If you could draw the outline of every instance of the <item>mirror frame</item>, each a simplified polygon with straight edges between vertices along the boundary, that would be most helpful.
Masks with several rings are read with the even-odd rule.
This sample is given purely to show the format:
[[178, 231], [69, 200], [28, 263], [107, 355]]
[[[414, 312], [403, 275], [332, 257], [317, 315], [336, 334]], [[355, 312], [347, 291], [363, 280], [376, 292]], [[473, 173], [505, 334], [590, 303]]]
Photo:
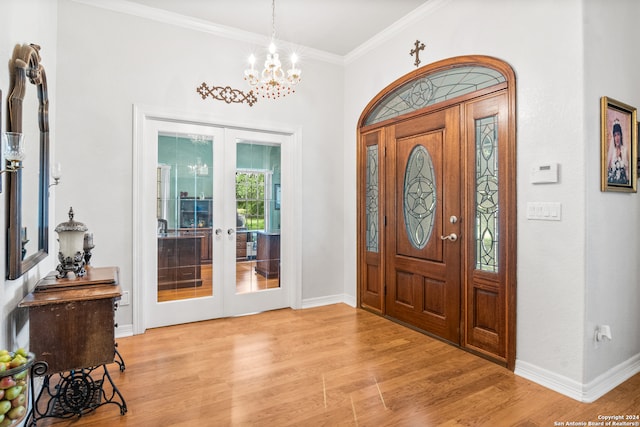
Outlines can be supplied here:
[[40, 133], [39, 150], [39, 169], [38, 222], [38, 250], [23, 260], [21, 235], [22, 221], [22, 170], [6, 174], [7, 178], [7, 212], [8, 216], [7, 245], [7, 278], [11, 280], [17, 279], [48, 256], [49, 214], [48, 192], [49, 182], [49, 137], [48, 98], [46, 74], [41, 62], [40, 52], [40, 46], [33, 44], [24, 44], [15, 46], [13, 57], [10, 64], [10, 94], [8, 98], [8, 114], [9, 118], [8, 131], [15, 132], [22, 132], [23, 102], [26, 93], [27, 79], [36, 86], [39, 106], [37, 114]]

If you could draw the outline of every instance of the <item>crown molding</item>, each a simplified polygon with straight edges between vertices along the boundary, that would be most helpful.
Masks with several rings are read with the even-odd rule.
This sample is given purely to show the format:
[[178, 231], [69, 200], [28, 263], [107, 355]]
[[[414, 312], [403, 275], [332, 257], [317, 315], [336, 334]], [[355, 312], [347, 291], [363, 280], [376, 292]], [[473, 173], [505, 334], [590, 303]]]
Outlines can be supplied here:
[[[270, 42], [270, 38], [263, 35], [190, 17], [124, 0], [72, 0], [74, 2], [155, 21], [206, 33], [236, 41], [244, 42], [249, 44], [266, 45]], [[302, 51], [305, 58], [318, 60], [337, 65], [345, 65], [357, 59], [382, 44], [414, 23], [447, 4], [451, 0], [429, 0], [421, 6], [417, 8], [344, 56], [342, 56], [313, 48], [280, 41], [283, 46]]]
[[362, 56], [390, 39], [397, 34], [404, 30], [412, 24], [422, 19], [451, 1], [452, 0], [430, 0], [409, 13], [379, 33], [344, 56], [344, 63], [347, 64]]
[[[203, 20], [182, 15], [151, 7], [130, 2], [126, 0], [71, 0], [77, 3], [126, 14], [167, 24], [181, 27], [214, 35], [220, 37], [251, 44], [268, 45], [270, 41], [269, 37], [255, 33], [213, 23]], [[279, 41], [282, 47], [295, 48], [302, 51], [305, 58], [318, 60], [339, 65], [344, 65], [344, 57], [324, 51], [305, 46], [296, 45], [285, 41]]]

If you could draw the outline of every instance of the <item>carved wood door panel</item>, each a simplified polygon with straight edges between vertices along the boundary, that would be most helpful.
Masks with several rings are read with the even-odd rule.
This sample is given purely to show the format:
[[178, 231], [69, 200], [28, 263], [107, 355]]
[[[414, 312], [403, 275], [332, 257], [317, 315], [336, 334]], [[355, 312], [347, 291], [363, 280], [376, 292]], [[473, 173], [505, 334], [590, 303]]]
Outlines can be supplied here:
[[460, 107], [456, 106], [392, 126], [388, 127], [387, 173], [386, 177], [388, 220], [386, 229], [387, 237], [386, 284], [387, 288], [386, 309], [388, 315], [455, 343], [459, 345], [461, 256], [459, 217], [461, 204]]

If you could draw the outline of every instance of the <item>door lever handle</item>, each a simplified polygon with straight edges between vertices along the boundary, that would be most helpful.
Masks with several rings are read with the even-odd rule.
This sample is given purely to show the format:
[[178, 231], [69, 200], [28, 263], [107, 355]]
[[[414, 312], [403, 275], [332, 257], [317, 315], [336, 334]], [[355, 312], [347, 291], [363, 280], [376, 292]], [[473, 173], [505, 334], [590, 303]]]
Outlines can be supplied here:
[[458, 236], [454, 233], [452, 233], [446, 236], [440, 236], [441, 240], [449, 240], [453, 242], [457, 240], [458, 238]]

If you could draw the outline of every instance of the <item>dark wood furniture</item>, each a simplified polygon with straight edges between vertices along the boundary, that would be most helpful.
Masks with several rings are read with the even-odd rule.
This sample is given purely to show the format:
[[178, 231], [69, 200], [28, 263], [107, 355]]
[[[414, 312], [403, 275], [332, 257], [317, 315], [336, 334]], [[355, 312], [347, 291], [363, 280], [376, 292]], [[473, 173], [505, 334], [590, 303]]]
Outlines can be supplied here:
[[[45, 375], [43, 386], [32, 408], [33, 419], [48, 417], [65, 418], [76, 415], [81, 415], [107, 403], [113, 403], [119, 406], [122, 414], [126, 412], [126, 403], [109, 375], [106, 365], [114, 362], [116, 353], [114, 312], [117, 308], [116, 302], [121, 298], [118, 267], [108, 267], [100, 268], [88, 267], [84, 277], [57, 279], [55, 270], [36, 284], [36, 288], [21, 301], [18, 306], [29, 308], [30, 349], [37, 359], [31, 371], [36, 375]], [[40, 401], [47, 393], [49, 398], [45, 409], [41, 411]], [[102, 379], [96, 379], [99, 375], [90, 373], [98, 369], [102, 369]], [[53, 376], [59, 379], [56, 385], [49, 386]], [[108, 384], [108, 389], [103, 388]]]
[[243, 261], [247, 259], [247, 245], [248, 237], [247, 239], [248, 234], [246, 229], [242, 228], [236, 228], [236, 261]]
[[198, 286], [202, 286], [201, 271], [201, 258], [202, 242], [203, 236], [195, 233], [185, 233], [179, 232], [158, 236], [158, 290], [163, 290]]
[[269, 280], [269, 278], [279, 277], [280, 265], [280, 233], [257, 232], [257, 245], [256, 264], [255, 271]]
[[203, 228], [181, 228], [173, 231], [181, 235], [190, 236], [196, 235], [201, 237], [200, 258], [202, 264], [210, 264], [212, 261], [212, 228], [208, 227]]

